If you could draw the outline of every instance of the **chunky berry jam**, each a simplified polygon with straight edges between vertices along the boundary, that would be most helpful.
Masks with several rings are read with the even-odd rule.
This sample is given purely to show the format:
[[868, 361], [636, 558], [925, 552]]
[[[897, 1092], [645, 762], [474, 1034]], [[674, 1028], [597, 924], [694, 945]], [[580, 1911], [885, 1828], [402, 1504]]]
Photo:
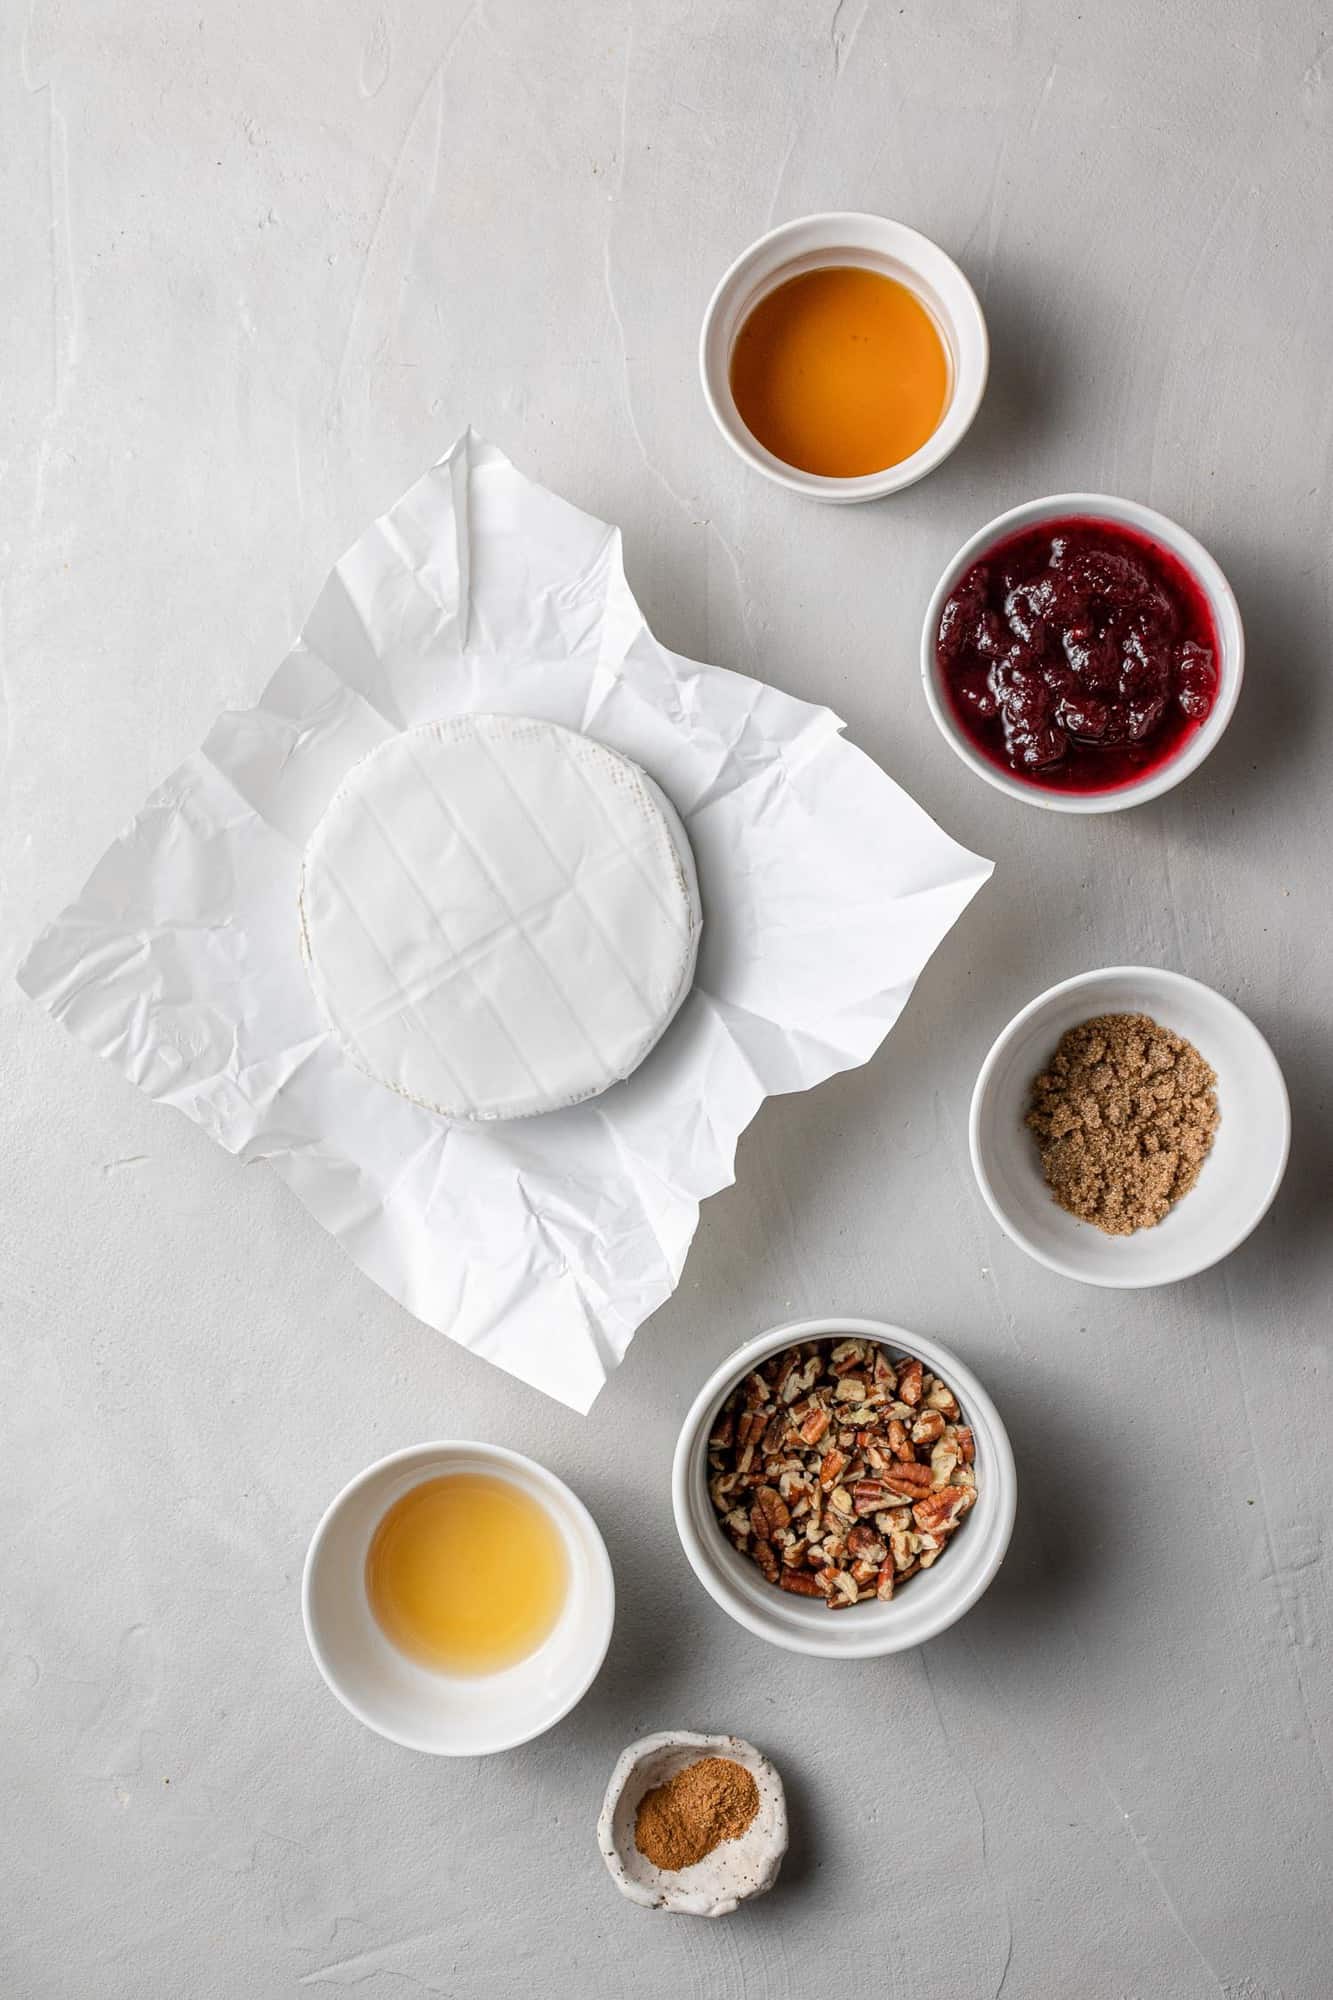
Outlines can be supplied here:
[[1064, 791], [1095, 792], [1133, 783], [1169, 760], [1208, 716], [1217, 692], [1217, 640], [1207, 602], [1197, 581], [1169, 551], [1129, 528], [1102, 520], [1075, 518], [1045, 522], [1002, 542], [965, 572], [943, 607], [937, 638], [937, 660], [949, 704], [966, 737], [989, 761], [1036, 786]]

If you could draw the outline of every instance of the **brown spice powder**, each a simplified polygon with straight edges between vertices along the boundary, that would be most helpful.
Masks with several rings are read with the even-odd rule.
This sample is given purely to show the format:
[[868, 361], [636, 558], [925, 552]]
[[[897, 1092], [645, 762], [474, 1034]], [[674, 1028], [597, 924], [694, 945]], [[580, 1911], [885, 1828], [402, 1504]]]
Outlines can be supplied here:
[[1193, 1045], [1143, 1014], [1107, 1014], [1090, 1019], [1064, 1034], [1048, 1067], [1034, 1081], [1026, 1122], [1038, 1142], [1044, 1174], [1056, 1201], [1070, 1213], [1115, 1236], [1157, 1224], [1195, 1184], [1219, 1123], [1215, 1074]]
[[722, 1842], [740, 1837], [753, 1821], [759, 1805], [758, 1787], [752, 1774], [734, 1760], [710, 1756], [696, 1762], [644, 1795], [637, 1809], [634, 1839], [641, 1853], [657, 1868], [674, 1871], [694, 1865]]

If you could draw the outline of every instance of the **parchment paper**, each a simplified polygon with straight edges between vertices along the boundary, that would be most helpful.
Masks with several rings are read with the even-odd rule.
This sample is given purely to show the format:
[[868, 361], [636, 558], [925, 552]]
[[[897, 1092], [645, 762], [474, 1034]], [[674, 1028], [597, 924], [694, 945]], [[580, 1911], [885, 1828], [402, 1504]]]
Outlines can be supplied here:
[[[521, 476], [501, 453], [469, 432], [335, 566], [300, 637], [253, 709], [221, 714], [202, 747], [157, 790], [18, 971], [22, 987], [150, 1096], [184, 1112], [241, 1159], [265, 1158], [368, 1276], [422, 1320], [577, 1410], [587, 1410], [639, 1326], [678, 1283], [703, 1198], [733, 1180], [736, 1141], [768, 1093], [800, 1090], [868, 1059], [897, 1019], [926, 960], [989, 874], [991, 865], [955, 844], [865, 755], [841, 738], [839, 718], [752, 679], [670, 653], [652, 637], [623, 576], [618, 532]], [[659, 1046], [627, 1082], [572, 1110], [475, 1130], [450, 1126], [351, 1067], [322, 1023], [300, 957], [296, 883], [304, 842], [344, 774], [393, 731], [468, 709], [530, 714], [585, 731], [631, 756], [657, 780], [682, 814], [698, 865], [706, 921], [694, 990]]]

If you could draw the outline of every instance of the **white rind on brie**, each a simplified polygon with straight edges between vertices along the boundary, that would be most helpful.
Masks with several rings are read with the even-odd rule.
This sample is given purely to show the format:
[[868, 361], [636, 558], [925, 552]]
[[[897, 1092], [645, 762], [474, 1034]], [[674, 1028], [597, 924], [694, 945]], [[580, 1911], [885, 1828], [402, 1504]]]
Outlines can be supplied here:
[[646, 773], [610, 747], [546, 721], [503, 715], [468, 715], [410, 729], [386, 741], [350, 772], [310, 836], [301, 870], [300, 913], [304, 958], [319, 1006], [349, 1060], [376, 1080], [450, 1120], [515, 1119], [577, 1104], [630, 1075], [657, 1042], [690, 990], [703, 920], [693, 859], [680, 817]]

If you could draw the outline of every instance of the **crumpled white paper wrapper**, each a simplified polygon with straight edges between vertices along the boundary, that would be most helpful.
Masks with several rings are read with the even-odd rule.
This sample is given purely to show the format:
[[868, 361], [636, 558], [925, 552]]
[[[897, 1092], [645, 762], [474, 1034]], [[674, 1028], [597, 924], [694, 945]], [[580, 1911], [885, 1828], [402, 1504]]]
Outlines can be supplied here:
[[[767, 1094], [800, 1090], [868, 1059], [895, 1022], [929, 956], [989, 874], [991, 865], [954, 844], [873, 762], [839, 736], [839, 718], [749, 678], [673, 654], [653, 639], [623, 576], [619, 532], [521, 476], [499, 451], [469, 433], [337, 563], [299, 639], [252, 710], [222, 714], [203, 745], [153, 796], [19, 970], [20, 985], [151, 1097], [186, 1112], [229, 1152], [267, 1160], [367, 1275], [418, 1317], [564, 1403], [586, 1412], [638, 1327], [677, 1285], [703, 1198], [733, 1181], [736, 1142]], [[469, 709], [529, 714], [587, 732], [632, 757], [662, 785], [685, 821], [698, 866], [706, 918], [695, 987], [666, 1036], [630, 1080], [578, 1108], [502, 1125], [460, 1130], [371, 1080], [343, 1058], [317, 1009], [301, 958], [296, 892], [303, 845], [345, 772], [394, 731]]]

